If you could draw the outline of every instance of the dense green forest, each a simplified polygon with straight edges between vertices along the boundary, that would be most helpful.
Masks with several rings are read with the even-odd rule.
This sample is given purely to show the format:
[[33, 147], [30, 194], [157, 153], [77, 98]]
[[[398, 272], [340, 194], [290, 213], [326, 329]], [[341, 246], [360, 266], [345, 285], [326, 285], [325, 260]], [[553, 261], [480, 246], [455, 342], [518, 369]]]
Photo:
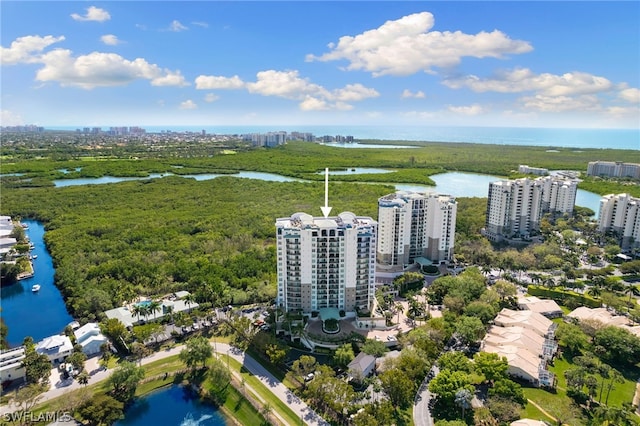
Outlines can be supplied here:
[[[3, 214], [39, 219], [46, 224], [46, 242], [55, 262], [57, 283], [66, 298], [69, 307], [75, 316], [88, 319], [128, 298], [130, 294], [157, 295], [184, 289], [194, 292], [198, 301], [222, 304], [272, 300], [275, 295], [275, 218], [289, 216], [298, 211], [319, 215], [324, 195], [324, 183], [282, 183], [227, 177], [206, 181], [171, 177], [163, 179], [125, 182], [119, 184], [79, 186], [51, 189], [44, 188], [4, 190], [2, 196]], [[394, 190], [389, 186], [333, 183], [331, 187], [333, 213], [349, 210], [361, 215], [377, 216], [377, 198]]]
[[[378, 174], [358, 174], [338, 177], [343, 181], [378, 182], [382, 179], [387, 183], [407, 183], [433, 185], [430, 175], [450, 171], [465, 171], [507, 176], [513, 175], [521, 164], [557, 170], [569, 170], [586, 171], [588, 161], [598, 160], [640, 162], [640, 151], [591, 149], [580, 150], [561, 148], [453, 143], [397, 142], [411, 145], [415, 148], [379, 149], [343, 149], [306, 142], [292, 142], [276, 148], [260, 148], [231, 151], [211, 148], [210, 155], [192, 155], [185, 149], [168, 156], [159, 149], [136, 152], [134, 157], [115, 150], [108, 156], [95, 156], [96, 152], [79, 149], [71, 150], [63, 156], [40, 151], [40, 156], [27, 155], [22, 151], [12, 151], [7, 148], [3, 149], [2, 173], [25, 173], [25, 176], [6, 176], [2, 178], [4, 186], [23, 186], [52, 185], [50, 180], [67, 178], [111, 176], [146, 176], [150, 173], [194, 174], [203, 173], [231, 173], [239, 171], [254, 171], [269, 172], [307, 180], [322, 180], [323, 176], [319, 173], [326, 167], [333, 169], [345, 169], [357, 167], [377, 167], [397, 170], [382, 176]], [[591, 180], [591, 191], [602, 193], [598, 188], [605, 183], [601, 180]], [[636, 186], [626, 188], [632, 191], [638, 190]]]
[[[512, 176], [520, 163], [552, 169], [586, 170], [587, 161], [608, 160], [640, 162], [640, 151], [570, 149], [450, 143], [409, 143], [416, 148], [380, 149], [341, 149], [310, 143], [296, 142], [272, 149], [250, 148], [237, 142], [217, 145], [175, 143], [166, 149], [146, 144], [108, 146], [108, 141], [89, 149], [80, 142], [65, 144], [33, 143], [2, 147], [2, 174], [22, 172], [24, 176], [2, 176], [2, 214], [41, 220], [47, 227], [46, 241], [57, 268], [56, 281], [72, 314], [81, 319], [90, 319], [136, 295], [156, 296], [183, 289], [193, 292], [198, 302], [221, 304], [272, 300], [275, 295], [275, 249], [273, 240], [275, 219], [302, 211], [319, 216], [324, 199], [323, 170], [371, 167], [394, 169], [394, 174], [356, 174], [332, 178], [330, 203], [334, 214], [345, 211], [377, 218], [377, 198], [394, 191], [392, 185], [351, 183], [347, 181], [374, 183], [382, 179], [387, 183], [433, 184], [429, 176], [441, 172], [455, 170]], [[110, 176], [146, 176], [150, 173], [196, 174], [201, 173], [233, 173], [241, 170], [268, 172], [304, 179], [308, 182], [274, 182], [226, 177], [203, 181], [174, 177], [133, 181], [107, 185], [94, 185], [53, 188], [53, 179]], [[458, 242], [480, 239], [479, 230], [484, 225], [485, 198], [459, 199], [457, 226]], [[634, 182], [587, 178], [580, 186], [597, 193], [626, 192], [640, 197], [640, 186]]]

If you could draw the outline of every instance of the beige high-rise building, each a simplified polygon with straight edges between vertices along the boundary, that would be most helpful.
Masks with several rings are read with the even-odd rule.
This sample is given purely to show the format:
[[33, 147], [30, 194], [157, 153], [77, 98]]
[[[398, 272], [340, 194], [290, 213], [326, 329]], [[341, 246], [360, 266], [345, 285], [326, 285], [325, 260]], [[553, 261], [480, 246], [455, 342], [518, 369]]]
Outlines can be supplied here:
[[457, 203], [454, 197], [432, 193], [424, 193], [399, 191], [380, 198], [378, 202], [378, 234], [377, 261], [380, 265], [399, 266], [411, 265], [418, 258], [423, 257], [437, 263], [451, 260], [453, 256], [457, 207]]
[[337, 216], [327, 217], [314, 217], [305, 213], [296, 213], [288, 218], [280, 218], [276, 219], [278, 292], [277, 297], [277, 305], [287, 311], [300, 310], [306, 314], [324, 308], [334, 308], [352, 312], [356, 309], [371, 310], [375, 296], [375, 260], [378, 223], [370, 217], [357, 216], [350, 212], [343, 212]]

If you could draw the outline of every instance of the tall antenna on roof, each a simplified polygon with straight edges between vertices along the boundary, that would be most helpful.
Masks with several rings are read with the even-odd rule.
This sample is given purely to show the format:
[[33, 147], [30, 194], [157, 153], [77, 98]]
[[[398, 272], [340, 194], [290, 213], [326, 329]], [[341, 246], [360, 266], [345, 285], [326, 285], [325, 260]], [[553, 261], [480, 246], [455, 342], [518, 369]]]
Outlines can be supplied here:
[[333, 208], [328, 206], [328, 185], [329, 169], [325, 167], [325, 190], [324, 207], [321, 207], [322, 212], [325, 218], [327, 218]]

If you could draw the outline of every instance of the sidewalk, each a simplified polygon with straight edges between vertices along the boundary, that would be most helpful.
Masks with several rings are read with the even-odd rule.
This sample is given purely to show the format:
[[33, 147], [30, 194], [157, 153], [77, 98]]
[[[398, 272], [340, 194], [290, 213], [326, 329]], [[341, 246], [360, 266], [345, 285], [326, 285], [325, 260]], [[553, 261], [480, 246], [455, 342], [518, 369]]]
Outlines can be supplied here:
[[[273, 394], [285, 404], [308, 425], [317, 426], [328, 426], [329, 424], [296, 396], [252, 357], [225, 343], [216, 343], [215, 348], [218, 355], [228, 354], [234, 359], [242, 364], [248, 371], [259, 379]], [[59, 383], [54, 383], [54, 378], [58, 376], [52, 371], [52, 384], [50, 390], [42, 394], [39, 404], [63, 395], [69, 392], [83, 387], [76, 381], [67, 386], [59, 386]], [[179, 345], [169, 349], [154, 353], [141, 361], [142, 366], [180, 353], [185, 346]], [[89, 385], [107, 379], [113, 370], [102, 370], [93, 374], [89, 380]], [[19, 410], [14, 404], [10, 403], [0, 407], [0, 416]], [[251, 390], [257, 399], [264, 403], [264, 401], [254, 389], [247, 385], [247, 389]], [[279, 414], [274, 409], [271, 413], [283, 421]], [[241, 381], [239, 374], [234, 372], [234, 377]]]

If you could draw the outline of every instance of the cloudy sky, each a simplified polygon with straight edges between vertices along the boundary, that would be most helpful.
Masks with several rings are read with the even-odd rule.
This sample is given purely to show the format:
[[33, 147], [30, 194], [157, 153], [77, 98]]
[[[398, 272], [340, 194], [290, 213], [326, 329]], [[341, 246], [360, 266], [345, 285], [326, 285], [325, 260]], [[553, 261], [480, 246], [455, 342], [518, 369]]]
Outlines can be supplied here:
[[119, 2], [1, 1], [1, 97], [2, 125], [35, 124], [47, 126], [172, 125], [374, 125], [461, 125], [588, 128], [597, 127], [639, 128], [640, 124], [640, 2], [419, 2], [377, 1], [275, 2], [163, 1]]

